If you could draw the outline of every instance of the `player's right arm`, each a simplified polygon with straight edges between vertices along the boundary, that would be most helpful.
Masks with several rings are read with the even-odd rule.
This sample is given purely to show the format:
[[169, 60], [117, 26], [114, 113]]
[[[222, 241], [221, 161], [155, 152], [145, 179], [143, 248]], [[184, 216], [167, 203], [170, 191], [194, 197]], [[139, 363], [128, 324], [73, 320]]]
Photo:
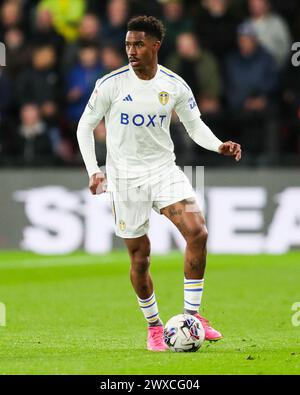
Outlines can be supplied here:
[[95, 150], [94, 130], [109, 109], [110, 103], [108, 92], [108, 89], [103, 89], [102, 84], [102, 78], [96, 82], [94, 90], [80, 119], [77, 130], [77, 138], [79, 146], [89, 177], [89, 188], [92, 194], [97, 194], [105, 192], [105, 182], [106, 184], [105, 176], [98, 166]]

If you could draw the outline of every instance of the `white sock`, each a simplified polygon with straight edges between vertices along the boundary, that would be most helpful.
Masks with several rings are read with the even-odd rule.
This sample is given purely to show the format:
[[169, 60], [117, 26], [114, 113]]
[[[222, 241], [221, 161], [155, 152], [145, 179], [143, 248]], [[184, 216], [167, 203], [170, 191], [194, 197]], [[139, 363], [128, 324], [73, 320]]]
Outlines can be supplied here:
[[184, 310], [187, 311], [187, 310], [191, 312], [198, 312], [201, 304], [202, 295], [203, 291], [204, 283], [204, 279], [186, 279], [185, 277], [184, 282]]
[[149, 298], [145, 299], [141, 299], [137, 297], [139, 305], [143, 314], [149, 325], [157, 324], [161, 325], [161, 320], [160, 322], [158, 308], [154, 292], [153, 293]]

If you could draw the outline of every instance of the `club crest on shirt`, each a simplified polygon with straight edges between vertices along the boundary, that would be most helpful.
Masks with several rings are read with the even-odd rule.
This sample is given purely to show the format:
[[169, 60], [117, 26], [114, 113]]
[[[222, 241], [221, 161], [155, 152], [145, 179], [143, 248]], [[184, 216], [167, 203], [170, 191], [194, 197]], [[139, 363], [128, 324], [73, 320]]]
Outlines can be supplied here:
[[124, 221], [122, 220], [120, 220], [119, 223], [119, 227], [121, 231], [124, 231], [126, 229], [126, 225]]
[[166, 105], [168, 103], [169, 99], [169, 94], [167, 92], [163, 91], [159, 93], [159, 100], [162, 105]]

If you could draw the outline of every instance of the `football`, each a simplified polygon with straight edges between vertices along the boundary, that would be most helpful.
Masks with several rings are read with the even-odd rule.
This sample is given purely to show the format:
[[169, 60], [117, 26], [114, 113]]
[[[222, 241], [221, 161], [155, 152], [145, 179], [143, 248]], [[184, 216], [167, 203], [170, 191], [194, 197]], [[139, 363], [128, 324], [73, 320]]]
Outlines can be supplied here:
[[177, 352], [193, 352], [197, 351], [201, 347], [204, 342], [205, 338], [205, 333], [202, 325], [200, 321], [195, 317], [191, 315], [187, 314], [178, 314], [180, 315], [173, 316], [166, 324], [164, 328], [164, 341], [168, 346], [170, 350]]

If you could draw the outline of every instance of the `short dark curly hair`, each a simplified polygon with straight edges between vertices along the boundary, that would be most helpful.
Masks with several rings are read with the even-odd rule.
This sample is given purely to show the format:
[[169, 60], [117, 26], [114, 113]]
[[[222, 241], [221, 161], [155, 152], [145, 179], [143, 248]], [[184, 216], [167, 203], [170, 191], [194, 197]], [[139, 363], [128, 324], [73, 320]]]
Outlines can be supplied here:
[[160, 41], [162, 42], [163, 39], [165, 35], [165, 30], [166, 30], [162, 22], [158, 19], [152, 16], [147, 16], [143, 15], [145, 16], [140, 16], [134, 17], [130, 19], [127, 25], [127, 30], [130, 31], [137, 31], [144, 32], [148, 35], [152, 36], [156, 38]]

